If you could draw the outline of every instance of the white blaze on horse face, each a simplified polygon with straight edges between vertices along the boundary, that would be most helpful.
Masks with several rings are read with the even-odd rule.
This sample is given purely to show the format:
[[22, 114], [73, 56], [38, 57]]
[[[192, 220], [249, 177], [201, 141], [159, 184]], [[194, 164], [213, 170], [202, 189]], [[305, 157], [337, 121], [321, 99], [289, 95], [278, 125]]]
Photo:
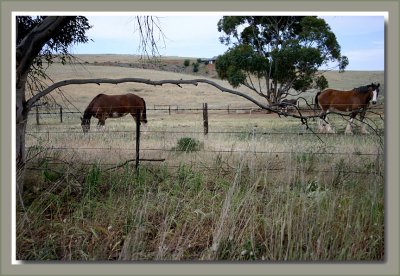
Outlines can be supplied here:
[[373, 93], [372, 103], [375, 104], [376, 104], [377, 100], [377, 90], [374, 90]]

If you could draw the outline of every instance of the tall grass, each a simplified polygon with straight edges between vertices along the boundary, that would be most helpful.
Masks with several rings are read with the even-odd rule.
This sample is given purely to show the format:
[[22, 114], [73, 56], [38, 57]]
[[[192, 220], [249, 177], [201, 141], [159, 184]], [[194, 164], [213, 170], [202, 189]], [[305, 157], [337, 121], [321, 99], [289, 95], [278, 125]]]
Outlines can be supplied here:
[[[63, 125], [59, 124], [58, 119], [44, 121], [37, 127], [31, 117], [28, 126], [27, 145], [30, 150], [25, 178], [24, 207], [18, 206], [16, 231], [17, 241], [17, 259], [24, 260], [226, 260], [305, 261], [384, 261], [384, 160], [382, 138], [378, 135], [319, 135], [320, 140], [302, 127], [299, 121], [262, 114], [249, 114], [209, 115], [209, 135], [204, 137], [201, 114], [149, 114], [149, 132], [143, 131], [141, 141], [141, 158], [165, 158], [165, 163], [142, 163], [137, 171], [127, 160], [134, 158], [134, 126], [132, 118], [126, 117], [120, 120], [106, 120], [107, 132], [98, 132], [93, 129], [88, 135], [82, 135], [78, 117], [65, 117]], [[347, 122], [334, 117], [329, 119], [341, 133]], [[383, 130], [383, 119], [376, 117], [378, 126]], [[191, 141], [196, 141], [194, 150], [188, 150]], [[311, 122], [312, 129], [317, 123]]]
[[[28, 170], [27, 180], [37, 184], [25, 193], [26, 210], [17, 210], [17, 259], [26, 260], [266, 260], [270, 261], [335, 260], [357, 261], [362, 260], [384, 260], [384, 196], [383, 165], [374, 159], [357, 162], [351, 159], [337, 157], [329, 161], [330, 171], [326, 173], [309, 173], [313, 170], [326, 170], [327, 162], [313, 154], [295, 153], [279, 161], [285, 170], [277, 171], [268, 158], [257, 157], [250, 153], [245, 153], [230, 161], [219, 156], [207, 159], [203, 167], [184, 164], [172, 168], [165, 165], [142, 165], [138, 172], [128, 165], [112, 170], [105, 170], [100, 163], [95, 163], [85, 170], [77, 163], [50, 166], [44, 162], [37, 163], [43, 170]], [[349, 166], [360, 173], [348, 172]]]

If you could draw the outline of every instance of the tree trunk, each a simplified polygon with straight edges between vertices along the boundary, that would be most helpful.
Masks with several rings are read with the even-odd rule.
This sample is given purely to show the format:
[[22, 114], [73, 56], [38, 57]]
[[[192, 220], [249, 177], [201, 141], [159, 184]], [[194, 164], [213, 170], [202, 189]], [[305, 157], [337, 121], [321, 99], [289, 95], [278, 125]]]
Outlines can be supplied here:
[[27, 118], [25, 118], [21, 120], [23, 121], [17, 121], [16, 126], [16, 162], [17, 168], [22, 166], [24, 165], [26, 160], [25, 139], [25, 134], [27, 122]]
[[[16, 167], [17, 171], [24, 170], [26, 158], [25, 141], [25, 134], [27, 123], [28, 112], [26, 104], [25, 90], [25, 86], [27, 77], [27, 73], [20, 78], [16, 85], [16, 146], [15, 150], [16, 156]], [[17, 180], [17, 188], [21, 194], [23, 190], [23, 177], [18, 179]]]

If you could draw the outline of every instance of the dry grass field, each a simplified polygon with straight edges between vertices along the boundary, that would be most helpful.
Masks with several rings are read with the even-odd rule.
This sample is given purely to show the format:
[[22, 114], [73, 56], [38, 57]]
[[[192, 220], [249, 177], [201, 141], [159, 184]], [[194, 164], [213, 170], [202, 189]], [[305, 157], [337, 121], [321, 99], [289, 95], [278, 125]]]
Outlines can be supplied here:
[[[62, 125], [57, 115], [41, 114], [40, 125], [36, 124], [34, 113], [29, 118], [27, 141], [31, 158], [25, 179], [26, 192], [24, 196], [27, 209], [19, 208], [17, 222], [17, 260], [176, 260], [339, 261], [384, 261], [384, 186], [383, 115], [369, 114], [368, 122], [380, 130], [369, 135], [343, 135], [346, 123], [339, 115], [330, 118], [338, 131], [338, 135], [316, 135], [303, 127], [299, 121], [292, 118], [257, 112], [209, 111], [209, 135], [203, 135], [202, 110], [168, 111], [152, 110], [153, 106], [167, 105], [198, 109], [206, 102], [210, 108], [256, 107], [244, 99], [225, 93], [206, 85], [180, 87], [172, 85], [157, 87], [132, 83], [113, 85], [70, 85], [51, 95], [65, 107]], [[96, 120], [92, 119], [90, 134], [82, 134], [79, 117], [93, 97], [100, 93], [112, 94], [133, 93], [145, 98], [148, 109], [148, 127], [141, 132], [141, 158], [166, 160], [162, 162], [142, 161], [138, 172], [134, 167], [134, 162], [127, 162], [135, 157], [135, 126], [131, 117], [107, 120], [105, 132], [96, 130]], [[164, 71], [118, 66], [119, 63], [136, 63], [135, 57], [110, 55], [97, 56], [81, 56], [83, 65], [65, 66], [55, 64], [47, 71], [54, 81], [76, 78], [115, 78], [128, 77], [147, 78], [153, 80], [207, 78], [203, 76]], [[382, 107], [384, 96], [384, 72], [330, 72], [325, 74], [331, 87], [346, 89], [379, 81], [383, 87], [379, 100]], [[196, 143], [183, 151], [180, 142], [186, 140]], [[183, 63], [183, 58], [165, 59], [165, 63]], [[316, 91], [308, 91], [305, 97], [311, 100]], [[316, 130], [317, 121], [310, 121], [311, 130]], [[213, 78], [216, 83], [229, 87], [226, 82]]]

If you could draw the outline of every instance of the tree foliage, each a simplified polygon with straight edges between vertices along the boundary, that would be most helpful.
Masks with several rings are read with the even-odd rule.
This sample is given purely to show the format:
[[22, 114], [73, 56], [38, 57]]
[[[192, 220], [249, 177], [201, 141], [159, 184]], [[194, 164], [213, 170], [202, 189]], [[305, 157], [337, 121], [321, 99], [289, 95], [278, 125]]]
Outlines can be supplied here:
[[[52, 16], [44, 17], [16, 16], [16, 23], [16, 109], [16, 154], [18, 166], [23, 166], [25, 161], [25, 133], [28, 113], [35, 102], [30, 100], [42, 91], [46, 86], [45, 79], [48, 79], [46, 72], [47, 67], [58, 57], [63, 64], [73, 57], [69, 54], [69, 47], [76, 43], [84, 43], [88, 41], [86, 31], [91, 27], [85, 17], [75, 16]], [[30, 93], [31, 98], [27, 99]]]
[[220, 42], [231, 46], [229, 50], [219, 57], [216, 62], [216, 70], [221, 78], [229, 81], [232, 86], [236, 87], [243, 85], [267, 99], [270, 104], [279, 102], [281, 98], [288, 95], [290, 89], [296, 90], [298, 94], [305, 91], [313, 86], [318, 75], [318, 68], [333, 62], [339, 62], [339, 68], [342, 72], [348, 64], [348, 59], [341, 56], [340, 47], [333, 32], [324, 20], [313, 16], [225, 16], [218, 23], [218, 31], [224, 33], [220, 38]]
[[70, 52], [70, 47], [76, 44], [89, 42], [89, 40], [85, 33], [91, 28], [86, 17], [78, 16], [74, 16], [64, 17], [61, 23], [56, 27], [48, 27], [51, 34], [46, 41], [38, 41], [42, 45], [37, 45], [37, 49], [31, 49], [41, 31], [39, 27], [47, 24], [47, 20], [51, 20], [51, 17], [41, 16], [34, 17], [28, 16], [18, 16], [16, 19], [17, 33], [16, 31], [17, 59], [17, 66], [20, 72], [19, 76], [23, 75], [28, 72], [27, 86], [31, 89], [28, 89], [31, 94], [35, 94], [35, 90], [43, 89], [42, 79], [49, 79], [46, 73], [47, 67], [53, 63], [56, 59], [63, 64], [70, 62], [74, 59]]

